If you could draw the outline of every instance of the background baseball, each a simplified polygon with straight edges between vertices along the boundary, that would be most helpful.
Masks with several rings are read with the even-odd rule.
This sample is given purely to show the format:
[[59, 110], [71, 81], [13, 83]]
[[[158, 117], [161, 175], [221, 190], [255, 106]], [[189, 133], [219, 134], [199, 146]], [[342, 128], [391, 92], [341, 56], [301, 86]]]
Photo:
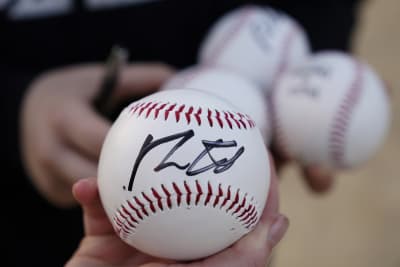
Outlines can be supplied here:
[[217, 67], [210, 67], [197, 65], [179, 72], [173, 76], [170, 80], [168, 80], [161, 90], [181, 88], [189, 88], [203, 90], [213, 94], [226, 100], [237, 107], [244, 112], [250, 115], [260, 130], [266, 145], [270, 144], [271, 136], [271, 131], [270, 118], [268, 104], [260, 88], [256, 84], [233, 72]]
[[383, 141], [388, 130], [390, 115], [388, 97], [383, 83], [369, 66], [344, 53], [331, 51], [316, 53], [303, 67], [284, 74], [273, 94], [273, 104], [278, 146], [287, 154], [299, 160], [305, 164], [318, 164], [330, 169], [335, 169], [355, 167], [369, 159], [376, 151]]
[[308, 56], [310, 49], [306, 34], [299, 24], [293, 19], [285, 14], [267, 7], [255, 6], [249, 5], [232, 11], [219, 19], [211, 29], [201, 45], [199, 55], [199, 64], [216, 65], [234, 70], [257, 83], [266, 93], [270, 91], [273, 84], [279, 75], [284, 71], [303, 62]]
[[257, 223], [263, 210], [268, 194], [270, 178], [269, 158], [261, 134], [249, 117], [237, 112], [234, 106], [201, 90], [167, 90], [150, 95], [126, 107], [112, 126], [103, 145], [99, 162], [98, 177], [100, 195], [104, 208], [116, 231], [124, 241], [142, 251], [158, 257], [185, 260], [197, 259], [211, 255], [229, 246], [251, 230]]

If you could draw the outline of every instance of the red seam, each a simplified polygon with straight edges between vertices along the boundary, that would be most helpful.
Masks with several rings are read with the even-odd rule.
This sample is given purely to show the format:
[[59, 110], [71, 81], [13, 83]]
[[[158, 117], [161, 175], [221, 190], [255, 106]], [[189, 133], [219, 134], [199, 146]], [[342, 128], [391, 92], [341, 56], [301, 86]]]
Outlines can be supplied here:
[[179, 122], [180, 118], [180, 114], [181, 114], [185, 107], [184, 103], [183, 105], [180, 106], [177, 111], [175, 111], [176, 122]]
[[350, 122], [351, 117], [356, 106], [359, 100], [362, 93], [363, 85], [362, 64], [358, 62], [355, 62], [355, 77], [351, 84], [340, 105], [334, 119], [330, 134], [329, 145], [329, 149], [331, 158], [336, 166], [341, 168], [345, 168], [347, 167], [346, 163], [344, 159], [345, 155], [345, 139]]
[[221, 55], [227, 44], [231, 43], [233, 38], [234, 39], [237, 35], [237, 34], [243, 26], [247, 21], [250, 16], [254, 11], [252, 10], [254, 10], [252, 6], [248, 6], [242, 10], [236, 23], [233, 23], [230, 29], [226, 31], [226, 33], [221, 40], [221, 41], [216, 44], [215, 45], [214, 49], [210, 52], [208, 57], [204, 58], [204, 64], [207, 65], [214, 65], [218, 60], [218, 59]]
[[289, 51], [292, 47], [293, 39], [296, 35], [295, 35], [297, 28], [295, 24], [290, 30], [283, 42], [283, 47], [281, 51], [281, 55], [282, 61], [279, 63], [272, 82], [272, 90], [270, 93], [270, 97], [266, 98], [269, 103], [268, 108], [271, 115], [270, 120], [272, 127], [273, 135], [272, 133], [273, 138], [272, 142], [275, 146], [278, 152], [285, 158], [290, 158], [290, 155], [283, 129], [282, 125], [280, 123], [276, 109], [275, 100], [274, 100], [277, 93], [277, 84], [280, 78], [287, 68], [288, 61]]
[[[144, 205], [136, 196], [132, 198], [135, 202], [127, 201], [130, 210], [123, 205], [117, 210], [113, 218], [116, 225], [114, 225], [116, 231], [121, 237], [123, 236], [130, 235], [140, 222], [145, 216], [149, 217]], [[230, 210], [234, 210], [231, 215], [237, 214], [235, 218], [247, 229], [253, 227], [258, 220], [258, 213], [255, 205], [250, 203], [254, 201], [254, 198], [249, 199], [249, 205], [247, 199], [247, 194], [244, 195], [239, 204], [239, 189], [238, 189], [230, 206], [226, 210], [227, 214]], [[198, 205], [200, 198], [203, 194], [206, 194], [204, 205], [211, 205], [215, 208], [218, 204], [220, 199], [224, 197], [224, 199], [220, 207], [221, 209], [231, 198], [231, 188], [229, 185], [225, 194], [220, 183], [218, 187], [217, 191], [216, 198], [212, 204], [210, 201], [215, 191], [209, 181], [207, 184], [207, 191], [205, 193], [200, 183], [197, 179], [195, 182], [196, 193], [196, 200], [195, 205]], [[157, 203], [160, 209], [163, 210], [162, 198], [160, 192], [155, 188], [151, 188], [151, 193], [153, 194], [148, 195], [143, 192], [141, 194], [148, 203], [151, 210], [154, 214], [156, 211], [154, 203]], [[171, 208], [172, 204], [171, 198], [176, 196], [179, 207], [181, 200], [184, 195], [181, 190], [175, 182], [172, 183], [173, 190], [177, 194], [173, 196], [166, 186], [162, 184], [161, 187], [166, 197], [168, 207]], [[186, 204], [191, 206], [191, 198], [193, 191], [185, 180], [183, 184], [186, 192]], [[139, 212], [141, 211], [145, 214], [143, 215]], [[135, 214], [139, 217], [135, 218], [134, 214]], [[138, 204], [138, 208], [134, 206]]]
[[[187, 109], [187, 105], [183, 104], [181, 105], [175, 110], [177, 103], [172, 104], [166, 103], [145, 102], [134, 104], [131, 108], [131, 113], [134, 114], [136, 113], [138, 118], [143, 115], [146, 119], [150, 117], [153, 112], [154, 114], [154, 119], [158, 118], [163, 111], [164, 115], [164, 120], [167, 120], [169, 118], [169, 114], [174, 111], [175, 117], [176, 122], [180, 122], [184, 114], [186, 124], [191, 124], [195, 120], [199, 126], [202, 124], [202, 108], [200, 107], [195, 112], [195, 107], [191, 106], [190, 105]], [[255, 123], [250, 116], [246, 114], [236, 113], [236, 117], [234, 113], [227, 111], [214, 110], [208, 109], [206, 117], [208, 121], [210, 127], [213, 127], [216, 123], [220, 128], [224, 128], [224, 125], [228, 125], [230, 129], [233, 129], [235, 124], [238, 130], [243, 128], [245, 129], [252, 128], [256, 127]]]

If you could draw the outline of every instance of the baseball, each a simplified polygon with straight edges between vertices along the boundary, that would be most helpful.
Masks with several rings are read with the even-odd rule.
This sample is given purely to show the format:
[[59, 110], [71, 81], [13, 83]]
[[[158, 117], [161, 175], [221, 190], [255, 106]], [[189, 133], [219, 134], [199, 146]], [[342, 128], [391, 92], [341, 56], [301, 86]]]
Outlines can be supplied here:
[[269, 145], [271, 137], [271, 132], [269, 111], [266, 99], [258, 86], [254, 83], [242, 77], [222, 68], [197, 66], [194, 66], [177, 73], [162, 86], [161, 90], [180, 88], [185, 88], [200, 89], [216, 95], [228, 101], [246, 113], [249, 114], [259, 128], [264, 139], [265, 144]]
[[370, 66], [345, 53], [332, 51], [325, 51], [316, 54], [302, 67], [285, 74], [279, 82], [272, 95], [273, 119], [277, 145], [283, 153], [299, 160], [306, 165], [317, 164], [328, 169], [341, 169], [354, 167], [368, 160], [377, 150], [383, 141], [388, 130], [390, 117], [389, 101], [386, 93], [384, 84]]
[[302, 28], [294, 19], [283, 13], [267, 7], [249, 5], [230, 12], [217, 21], [210, 30], [200, 47], [199, 56], [200, 64], [217, 65], [237, 71], [246, 77], [257, 83], [268, 94], [276, 80], [283, 72], [292, 67], [302, 63], [308, 56], [310, 48], [305, 31]]
[[179, 260], [190, 260], [202, 258], [218, 252], [232, 244], [255, 227], [262, 213], [268, 195], [270, 180], [269, 158], [259, 130], [250, 116], [243, 114], [227, 102], [203, 91], [186, 89], [160, 91], [132, 103], [123, 110], [108, 132], [101, 151], [98, 172], [98, 181], [101, 200], [105, 210], [116, 232], [122, 240], [141, 251], [157, 257]]

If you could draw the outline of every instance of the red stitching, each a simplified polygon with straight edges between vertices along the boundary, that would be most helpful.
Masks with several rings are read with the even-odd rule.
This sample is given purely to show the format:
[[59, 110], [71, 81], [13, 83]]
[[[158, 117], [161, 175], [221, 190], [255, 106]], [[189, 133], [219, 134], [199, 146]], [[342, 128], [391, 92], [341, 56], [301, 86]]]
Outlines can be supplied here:
[[[195, 201], [194, 205], [198, 205], [202, 196], [205, 195], [205, 199], [203, 205], [208, 206], [216, 207], [222, 198], [223, 200], [220, 209], [225, 206], [227, 202], [231, 200], [231, 186], [228, 186], [224, 193], [222, 183], [218, 184], [218, 189], [214, 188], [210, 182], [207, 182], [206, 191], [202, 187], [199, 181], [195, 179], [194, 191], [186, 181], [183, 182], [184, 192], [174, 181], [172, 184], [172, 192], [162, 183], [160, 191], [155, 188], [150, 188], [150, 195], [141, 191], [141, 195], [146, 201], [147, 205], [153, 213], [158, 213], [154, 204], [156, 203], [160, 211], [164, 210], [164, 203], [166, 202], [168, 207], [172, 209], [172, 199], [177, 199], [178, 208], [181, 202], [181, 198], [186, 196], [186, 205], [191, 206], [191, 198], [195, 193]], [[115, 222], [114, 229], [123, 239], [135, 232], [139, 224], [149, 216], [142, 201], [140, 201], [138, 197], [134, 196], [131, 200], [126, 201], [128, 206], [122, 205], [115, 213], [112, 219]], [[244, 228], [249, 229], [253, 227], [258, 220], [259, 216], [256, 206], [255, 200], [253, 197], [249, 199], [247, 193], [240, 197], [240, 190], [237, 188], [235, 196], [232, 202], [225, 212], [234, 211], [230, 214], [236, 218], [241, 223]], [[212, 196], [215, 196], [215, 200], [211, 202]]]
[[158, 104], [159, 103], [155, 103], [147, 110], [146, 115], [145, 117], [148, 118], [148, 117], [152, 111]]
[[[195, 122], [200, 126], [203, 119], [207, 119], [210, 127], [217, 125], [222, 129], [226, 124], [231, 129], [233, 129], [235, 125], [237, 129], [246, 129], [255, 128], [256, 125], [249, 115], [225, 110], [217, 110], [207, 109], [207, 114], [203, 114], [203, 109], [200, 107], [189, 106], [184, 104], [179, 105], [176, 103], [171, 104], [167, 103], [151, 102], [136, 103], [131, 106], [130, 113], [138, 117], [142, 116], [145, 118], [150, 118], [154, 113], [154, 119], [158, 119], [163, 112], [164, 114], [164, 120], [168, 120], [170, 113], [174, 111], [176, 123], [185, 121], [188, 125]], [[182, 116], [184, 116], [185, 120], [182, 120]]]
[[238, 189], [235, 196], [234, 200], [227, 210], [226, 210], [227, 212], [233, 208], [239, 201], [239, 189]]
[[233, 215], [239, 212], [246, 204], [246, 196], [245, 196], [242, 201], [242, 202], [236, 209], [232, 214]]
[[223, 123], [220, 116], [220, 112], [217, 110], [215, 110], [216, 114], [215, 116], [217, 120], [217, 121], [221, 128], [223, 128]]
[[173, 104], [171, 105], [170, 106], [166, 111], [165, 114], [165, 120], [167, 120], [170, 112], [174, 109], [177, 104]]
[[208, 191], [204, 204], [205, 205], [207, 206], [213, 194], [212, 187], [209, 181], [208, 184]]
[[145, 206], [141, 201], [140, 203], [140, 201], [135, 195], [134, 199], [138, 205], [139, 205], [142, 212], [147, 216], [148, 216], [148, 212], [146, 211]]
[[169, 208], [172, 208], [171, 194], [170, 193], [163, 184], [161, 186], [163, 191], [165, 194], [166, 196], [167, 194], [167, 204]]
[[147, 104], [140, 108], [140, 110], [138, 116], [140, 116], [144, 110], [148, 108], [152, 103], [153, 102], [148, 102]]
[[222, 203], [220, 208], [224, 207], [226, 204], [231, 198], [231, 186], [228, 186], [227, 193], [227, 195], [224, 200], [223, 203]]
[[197, 193], [195, 204], [196, 205], [198, 205], [200, 199], [203, 194], [203, 191], [199, 182], [198, 181], [197, 179], [195, 182], [196, 183]]
[[143, 192], [142, 193], [142, 197], [143, 195], [144, 199], [148, 201], [150, 205], [149, 206], [152, 212], [155, 213], [156, 211], [154, 204], [148, 196]]
[[128, 200], [127, 202], [129, 207], [134, 210], [137, 216], [141, 219], [143, 219], [143, 217], [140, 212], [135, 206], [134, 208], [134, 205]]
[[210, 127], [213, 127], [213, 121], [211, 117], [212, 116], [212, 112], [209, 108], [208, 111], [207, 117]]
[[127, 207], [122, 206], [122, 209], [123, 213], [127, 215], [133, 222], [138, 223], [138, 222], [126, 208]]
[[186, 193], [186, 201], [187, 205], [190, 205], [191, 201], [190, 203], [190, 198], [192, 193], [189, 186], [188, 185], [186, 181], [184, 181], [184, 187], [186, 191], [187, 195]]
[[204, 58], [204, 64], [209, 65], [213, 65], [218, 61], [218, 57], [221, 56], [224, 49], [226, 45], [231, 43], [234, 38], [243, 26], [244, 25], [245, 25], [247, 21], [255, 10], [253, 6], [249, 5], [244, 8], [243, 9], [239, 15], [239, 18], [238, 18], [236, 23], [233, 23], [229, 30], [227, 30], [221, 41], [216, 44], [213, 50], [211, 50], [208, 57]]
[[247, 127], [244, 121], [243, 120], [245, 117], [243, 114], [239, 113], [236, 114], [239, 116], [239, 120], [238, 120], [242, 125], [246, 130], [247, 128]]
[[[118, 216], [115, 216], [115, 221], [120, 228], [119, 227], [120, 232], [121, 230], [126, 233], [128, 234], [130, 233], [129, 228], [127, 230], [127, 225], [125, 223], [126, 219], [123, 223]], [[122, 218], [120, 211], [117, 211], [117, 215], [121, 216]]]
[[183, 110], [184, 110], [185, 106], [184, 104], [182, 105], [181, 105], [177, 111], [175, 111], [176, 122], [179, 122], [180, 118], [180, 115]]
[[202, 112], [202, 110], [199, 106], [199, 108], [195, 115], [194, 115], [197, 122], [200, 127], [201, 124], [201, 120], [200, 116]]
[[241, 129], [241, 126], [238, 120], [235, 118], [233, 113], [229, 112], [228, 112], [230, 117], [236, 124], [239, 129]]
[[187, 112], [185, 114], [186, 119], [188, 124], [190, 124], [190, 120], [192, 112], [193, 112], [194, 108], [191, 106]]
[[355, 77], [343, 99], [341, 103], [335, 116], [330, 134], [329, 144], [330, 154], [332, 160], [337, 167], [345, 168], [347, 167], [346, 163], [344, 159], [345, 153], [345, 139], [350, 121], [353, 111], [359, 100], [362, 93], [363, 85], [362, 86], [363, 79], [362, 64], [358, 62], [355, 62]]
[[157, 200], [158, 206], [160, 209], [160, 210], [164, 210], [162, 203], [162, 199], [161, 197], [158, 193], [154, 188], [151, 188], [151, 190], [154, 196]]
[[242, 209], [244, 210], [241, 215], [237, 217], [238, 219], [241, 218], [240, 222], [241, 220], [242, 222], [247, 220], [253, 213], [255, 209], [256, 208], [252, 205], [250, 205], [246, 208], [248, 209]]
[[174, 191], [177, 193], [177, 201], [178, 207], [180, 206], [181, 202], [181, 198], [182, 194], [179, 188], [176, 184], [177, 183], [172, 183]]
[[132, 111], [133, 114], [140, 108], [144, 106], [146, 103], [145, 102], [143, 103], [139, 103], [135, 105]]
[[130, 108], [130, 112], [135, 112], [139, 105], [139, 103], [134, 103]]
[[232, 122], [231, 122], [229, 117], [229, 113], [224, 111], [225, 119], [227, 122], [231, 130], [233, 127]]
[[165, 103], [163, 104], [155, 110], [155, 119], [157, 119], [160, 111], [165, 108], [165, 106], [169, 103]]
[[285, 135], [284, 134], [283, 128], [278, 118], [276, 107], [274, 99], [277, 93], [277, 84], [283, 74], [287, 68], [288, 62], [288, 56], [291, 54], [289, 50], [291, 50], [293, 46], [290, 45], [293, 43], [293, 38], [296, 37], [296, 31], [299, 30], [295, 23], [290, 29], [283, 42], [281, 53], [282, 60], [279, 64], [276, 70], [272, 83], [272, 90], [270, 93], [271, 97], [267, 97], [269, 113], [271, 114], [270, 118], [273, 139], [272, 142], [276, 149], [280, 154], [281, 157], [289, 159], [291, 157], [289, 151]]
[[222, 185], [220, 184], [219, 183], [218, 191], [218, 195], [217, 195], [215, 200], [213, 204], [213, 207], [216, 207], [218, 205], [220, 197], [224, 196], [223, 195]]
[[254, 128], [256, 124], [255, 123], [250, 117], [250, 116], [246, 114], [245, 116], [248, 123], [250, 127], [250, 128]]

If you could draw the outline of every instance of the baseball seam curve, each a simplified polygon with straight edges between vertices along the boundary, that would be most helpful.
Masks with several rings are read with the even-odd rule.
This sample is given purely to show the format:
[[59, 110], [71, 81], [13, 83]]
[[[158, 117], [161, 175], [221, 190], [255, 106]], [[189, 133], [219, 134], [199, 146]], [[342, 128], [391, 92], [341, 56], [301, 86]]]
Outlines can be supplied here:
[[147, 120], [152, 114], [154, 119], [163, 118], [165, 121], [174, 115], [176, 123], [184, 121], [188, 124], [196, 122], [198, 126], [201, 126], [204, 121], [208, 122], [209, 127], [219, 126], [221, 128], [251, 129], [256, 127], [256, 123], [254, 121], [249, 115], [231, 111], [212, 109], [204, 109], [200, 107], [194, 107], [189, 105], [165, 102], [166, 103], [155, 102], [149, 101], [151, 102], [137, 102], [131, 105], [129, 112], [133, 115], [137, 115], [137, 117], [145, 117]]
[[133, 235], [142, 221], [144, 221], [153, 214], [175, 208], [185, 208], [202, 205], [207, 207], [218, 208], [231, 215], [245, 228], [249, 230], [253, 228], [259, 219], [258, 204], [255, 199], [246, 193], [242, 193], [239, 189], [233, 189], [230, 185], [224, 190], [220, 183], [217, 187], [208, 181], [207, 186], [203, 186], [196, 179], [193, 185], [183, 180], [183, 184], [179, 185], [175, 182], [171, 182], [172, 189], [168, 189], [165, 184], [161, 184], [161, 190], [153, 187], [147, 193], [141, 192], [140, 197], [134, 196], [129, 199], [118, 208], [113, 217], [114, 225], [114, 229], [123, 239], [130, 235]]

